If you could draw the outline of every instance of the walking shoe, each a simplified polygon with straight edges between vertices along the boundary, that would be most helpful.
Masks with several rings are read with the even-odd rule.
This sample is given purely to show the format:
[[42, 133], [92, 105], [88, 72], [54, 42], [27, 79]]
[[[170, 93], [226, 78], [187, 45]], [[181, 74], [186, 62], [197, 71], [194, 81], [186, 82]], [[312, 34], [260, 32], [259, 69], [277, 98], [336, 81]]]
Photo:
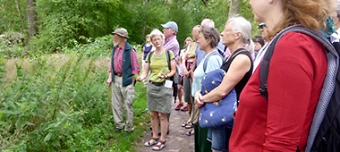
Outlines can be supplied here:
[[188, 111], [188, 106], [185, 106], [185, 107], [180, 110], [182, 111]]
[[180, 103], [176, 106], [175, 110], [177, 111], [180, 110], [183, 105], [182, 103]]
[[126, 136], [131, 134], [133, 131], [125, 131], [125, 134]]
[[115, 133], [118, 133], [122, 131], [122, 129], [116, 128], [114, 130]]

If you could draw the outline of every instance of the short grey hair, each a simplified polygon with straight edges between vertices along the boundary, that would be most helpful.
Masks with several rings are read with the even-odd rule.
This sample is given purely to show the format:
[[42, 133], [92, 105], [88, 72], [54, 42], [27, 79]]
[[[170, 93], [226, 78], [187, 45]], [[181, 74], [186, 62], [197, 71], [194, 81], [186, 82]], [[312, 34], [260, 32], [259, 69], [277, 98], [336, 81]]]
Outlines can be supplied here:
[[209, 46], [210, 44], [211, 49], [212, 48], [218, 47], [217, 46], [220, 40], [220, 34], [217, 29], [209, 27], [202, 27], [200, 31], [201, 34], [203, 34], [203, 37], [207, 40], [211, 40]]
[[158, 29], [154, 29], [149, 35], [150, 35], [150, 38], [152, 41], [153, 37], [157, 36], [161, 36], [161, 37], [164, 41], [165, 37], [164, 34], [159, 30]]
[[201, 26], [206, 27], [215, 28], [215, 24], [213, 20], [206, 18], [202, 20], [201, 25]]
[[250, 22], [243, 17], [241, 16], [237, 16], [230, 18], [227, 22], [227, 24], [233, 24], [233, 32], [240, 32], [242, 36], [242, 41], [247, 47], [246, 49], [252, 53], [253, 51], [254, 53], [254, 44], [251, 38], [252, 36], [252, 27]]

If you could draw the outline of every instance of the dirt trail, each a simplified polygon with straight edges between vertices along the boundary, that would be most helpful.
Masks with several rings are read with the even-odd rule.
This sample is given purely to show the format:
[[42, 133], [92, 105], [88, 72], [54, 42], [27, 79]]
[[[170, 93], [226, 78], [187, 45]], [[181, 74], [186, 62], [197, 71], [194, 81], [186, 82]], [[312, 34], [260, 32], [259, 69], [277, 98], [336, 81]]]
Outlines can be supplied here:
[[[176, 102], [176, 104], [172, 102], [172, 108], [170, 120], [170, 132], [166, 140], [166, 147], [162, 150], [160, 151], [165, 152], [193, 152], [194, 150], [194, 136], [186, 136], [185, 133], [190, 130], [185, 128], [181, 127], [181, 124], [188, 119], [188, 112], [176, 111], [174, 109], [177, 104]], [[153, 152], [152, 147], [144, 147], [144, 142], [149, 140], [151, 137], [151, 130], [148, 129], [145, 133], [145, 137], [144, 135], [143, 139], [138, 146], [138, 152]]]

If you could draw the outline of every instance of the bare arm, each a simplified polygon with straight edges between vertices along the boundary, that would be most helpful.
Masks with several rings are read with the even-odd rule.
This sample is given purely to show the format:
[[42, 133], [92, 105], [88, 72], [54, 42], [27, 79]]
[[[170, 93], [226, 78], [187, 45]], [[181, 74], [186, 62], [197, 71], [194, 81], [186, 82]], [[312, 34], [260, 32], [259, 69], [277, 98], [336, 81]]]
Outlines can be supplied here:
[[207, 94], [205, 95], [201, 98], [201, 102], [214, 102], [220, 100], [228, 94], [244, 76], [250, 69], [251, 67], [251, 62], [248, 56], [241, 54], [240, 54], [232, 62], [228, 71], [224, 77], [220, 85]]
[[176, 63], [174, 59], [172, 59], [170, 63], [171, 65], [171, 69], [170, 73], [167, 74], [168, 78], [169, 77], [173, 76], [176, 72]]
[[150, 64], [149, 63], [145, 63], [144, 67], [143, 72], [137, 79], [139, 81], [141, 81], [145, 79], [148, 75], [150, 67]]
[[183, 69], [183, 72], [186, 77], [189, 73], [188, 68], [187, 70], [186, 63], [187, 56], [186, 52], [183, 56], [182, 60], [183, 62], [182, 63], [183, 67], [182, 65]]
[[142, 52], [142, 56], [141, 57], [143, 61], [144, 55], [145, 48], [143, 47]]

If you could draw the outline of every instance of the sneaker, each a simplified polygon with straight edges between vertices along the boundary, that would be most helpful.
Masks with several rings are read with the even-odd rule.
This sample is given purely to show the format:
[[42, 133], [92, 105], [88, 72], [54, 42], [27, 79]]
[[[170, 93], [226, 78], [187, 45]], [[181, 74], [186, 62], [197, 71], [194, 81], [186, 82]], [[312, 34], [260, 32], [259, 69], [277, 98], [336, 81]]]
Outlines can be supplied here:
[[188, 111], [188, 106], [185, 106], [185, 107], [180, 110], [182, 111]]
[[182, 103], [180, 103], [176, 106], [175, 110], [177, 111], [180, 110], [183, 105]]

